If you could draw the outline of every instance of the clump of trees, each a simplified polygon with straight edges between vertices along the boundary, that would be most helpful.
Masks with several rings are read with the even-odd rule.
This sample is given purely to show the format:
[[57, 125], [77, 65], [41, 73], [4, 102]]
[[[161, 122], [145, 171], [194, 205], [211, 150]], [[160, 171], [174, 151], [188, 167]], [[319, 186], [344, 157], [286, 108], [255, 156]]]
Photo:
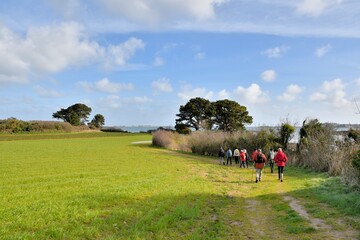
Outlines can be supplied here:
[[[88, 122], [89, 115], [91, 114], [92, 109], [86, 105], [81, 103], [77, 103], [73, 105], [72, 105], [67, 108], [66, 109], [62, 108], [58, 111], [54, 113], [53, 113], [52, 117], [54, 118], [64, 120], [62, 121], [67, 122], [74, 126], [86, 125], [86, 122]], [[96, 114], [93, 119], [89, 122], [88, 126], [91, 128], [98, 128], [102, 127], [105, 123], [105, 119], [103, 115], [99, 114]]]
[[209, 100], [199, 97], [190, 99], [185, 105], [180, 106], [177, 116], [175, 128], [178, 133], [190, 133], [192, 128], [196, 131], [201, 130], [221, 130], [227, 132], [231, 132], [245, 129], [245, 124], [250, 124], [253, 122], [253, 118], [249, 114], [246, 107], [242, 106], [238, 103], [227, 99], [214, 102], [210, 102]]

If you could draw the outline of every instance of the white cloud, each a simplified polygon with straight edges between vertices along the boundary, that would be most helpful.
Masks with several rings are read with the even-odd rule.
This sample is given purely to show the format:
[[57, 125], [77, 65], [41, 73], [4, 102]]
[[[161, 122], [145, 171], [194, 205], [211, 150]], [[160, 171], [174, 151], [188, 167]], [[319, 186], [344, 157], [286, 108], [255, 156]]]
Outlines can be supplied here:
[[62, 96], [63, 95], [59, 92], [55, 90], [51, 89], [47, 89], [40, 86], [36, 86], [33, 88], [36, 93], [41, 97], [48, 98], [57, 98]]
[[359, 86], [360, 88], [360, 79], [359, 77], [356, 81], [357, 86]]
[[262, 54], [267, 56], [269, 58], [278, 58], [280, 57], [289, 50], [289, 47], [285, 46], [279, 46], [281, 47], [270, 48], [262, 52]]
[[161, 92], [172, 92], [173, 90], [173, 89], [170, 83], [169, 79], [165, 78], [162, 78], [152, 82], [152, 87], [155, 93], [157, 94]]
[[140, 104], [151, 103], [153, 100], [152, 99], [147, 97], [148, 96], [144, 96], [142, 97], [137, 97], [129, 98], [125, 100], [128, 104], [134, 103], [136, 104]]
[[163, 58], [160, 57], [156, 57], [153, 64], [155, 66], [161, 66], [165, 64], [165, 63], [163, 59]]
[[93, 41], [88, 40], [83, 28], [78, 23], [64, 23], [55, 26], [37, 27], [32, 27], [23, 35], [18, 35], [6, 28], [0, 26], [0, 83], [27, 83], [29, 74], [50, 73], [54, 73], [62, 71], [72, 66], [81, 66], [96, 62], [103, 64], [105, 61], [106, 67], [111, 68], [114, 66], [124, 66], [133, 56], [138, 49], [142, 49], [145, 45], [141, 39], [131, 38], [119, 45], [112, 45], [104, 47]]
[[304, 90], [301, 87], [295, 84], [290, 84], [292, 85], [289, 85], [284, 93], [280, 96], [277, 98], [281, 101], [289, 102], [293, 101], [297, 98], [298, 94], [299, 94]]
[[26, 38], [21, 40], [20, 45], [14, 50], [18, 55], [22, 59], [30, 65], [36, 70], [43, 72], [58, 72], [72, 65], [82, 65], [91, 60], [94, 60], [98, 54], [99, 46], [97, 43], [88, 41], [83, 33], [81, 26], [75, 23], [64, 23], [58, 26], [34, 28], [30, 28], [27, 33]]
[[332, 6], [343, 3], [342, 2], [342, 0], [303, 0], [303, 1], [299, 3], [297, 7], [296, 12], [301, 15], [307, 15], [313, 17], [317, 17], [323, 14], [324, 11]]
[[310, 100], [315, 101], [322, 101], [330, 103], [333, 106], [339, 108], [345, 107], [349, 106], [350, 102], [346, 97], [345, 86], [341, 79], [338, 78], [331, 81], [325, 81], [323, 82], [321, 90], [315, 93], [310, 96]]
[[266, 82], [271, 82], [275, 80], [277, 75], [275, 71], [273, 70], [268, 70], [264, 71], [261, 75], [261, 78]]
[[226, 0], [199, 0], [195, 1], [191, 0], [174, 0], [170, 1], [158, 0], [151, 0], [153, 1], [143, 0], [132, 1], [124, 0], [102, 0], [101, 2], [109, 12], [116, 14], [121, 18], [125, 18], [132, 22], [143, 24], [150, 26], [154, 26], [171, 22], [186, 18], [202, 21], [201, 20], [211, 19], [215, 17], [215, 6], [222, 4]]
[[238, 86], [235, 91], [235, 95], [236, 95], [238, 99], [248, 101], [246, 102], [253, 103], [263, 103], [268, 101], [269, 99], [267, 93], [263, 92], [260, 87], [260, 86], [254, 83], [247, 88], [241, 87], [243, 86]]
[[326, 45], [321, 47], [317, 49], [316, 48], [315, 55], [320, 58], [321, 57], [322, 57], [329, 52], [332, 48], [333, 47], [329, 44]]
[[90, 92], [95, 90], [107, 93], [117, 93], [121, 91], [128, 90], [133, 90], [134, 88], [133, 84], [131, 83], [118, 83], [109, 81], [109, 79], [105, 78], [102, 79], [96, 82], [92, 83], [86, 81], [82, 81], [77, 84], [80, 87], [84, 89], [84, 91]]
[[80, 7], [81, 9], [81, 5], [80, 1], [82, 0], [47, 0], [54, 8], [68, 18], [73, 17], [76, 13], [77, 9], [78, 11]]
[[121, 107], [120, 99], [119, 96], [115, 95], [110, 95], [104, 98], [101, 98], [98, 103], [101, 107], [106, 109], [110, 108], [112, 109], [116, 109], [120, 107]]
[[218, 93], [218, 97], [220, 100], [225, 99], [230, 99], [230, 93], [228, 92], [224, 89], [222, 90]]
[[115, 66], [124, 66], [127, 62], [135, 53], [138, 49], [143, 49], [145, 46], [144, 42], [140, 39], [133, 37], [123, 43], [118, 45], [113, 45], [109, 46], [107, 50], [108, 54], [107, 53], [108, 57], [106, 64], [105, 62], [105, 67], [110, 69], [114, 67]]
[[190, 85], [186, 85], [182, 86], [182, 91], [177, 94], [182, 100], [187, 101], [191, 99], [192, 98], [201, 97], [209, 100], [213, 97], [214, 93], [211, 91], [209, 91], [204, 88], [192, 88], [192, 86]]

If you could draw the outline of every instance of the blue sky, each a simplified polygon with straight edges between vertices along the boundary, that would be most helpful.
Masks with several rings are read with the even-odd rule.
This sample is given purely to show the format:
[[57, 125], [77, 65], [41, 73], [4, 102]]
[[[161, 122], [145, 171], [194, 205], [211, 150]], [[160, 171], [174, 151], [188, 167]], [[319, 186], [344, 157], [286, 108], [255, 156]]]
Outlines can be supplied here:
[[14, 117], [24, 120], [52, 120], [52, 113], [76, 103], [84, 103], [92, 108], [91, 119], [97, 112], [105, 116], [106, 125], [174, 125], [179, 106], [185, 104], [190, 98], [201, 97], [214, 101], [227, 98], [246, 106], [254, 120], [253, 126], [276, 125], [286, 117], [293, 123], [301, 124], [305, 118], [317, 118], [322, 122], [359, 123], [360, 118], [354, 100], [360, 101], [360, 1], [354, 0], [156, 0], [26, 0], [0, 1], [0, 119]]

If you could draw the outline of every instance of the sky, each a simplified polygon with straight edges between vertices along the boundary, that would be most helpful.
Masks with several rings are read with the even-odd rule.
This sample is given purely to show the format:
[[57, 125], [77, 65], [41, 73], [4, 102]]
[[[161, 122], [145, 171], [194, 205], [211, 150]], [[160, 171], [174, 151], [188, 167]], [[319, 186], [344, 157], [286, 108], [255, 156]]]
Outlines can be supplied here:
[[179, 107], [187, 103], [191, 98], [200, 97], [213, 101], [224, 99], [233, 100], [246, 107], [253, 119], [252, 126], [277, 125], [286, 120], [300, 126], [305, 119], [317, 119], [321, 122], [350, 123], [359, 123], [360, 117], [356, 104], [360, 105], [360, 1], [355, 0], [133, 0], [14, 0], [0, 2], [0, 120], [12, 117], [23, 120], [57, 120], [52, 118], [53, 113], [76, 103], [82, 103], [92, 108], [89, 120], [96, 114], [103, 114], [106, 126], [135, 126], [139, 125], [174, 126]]

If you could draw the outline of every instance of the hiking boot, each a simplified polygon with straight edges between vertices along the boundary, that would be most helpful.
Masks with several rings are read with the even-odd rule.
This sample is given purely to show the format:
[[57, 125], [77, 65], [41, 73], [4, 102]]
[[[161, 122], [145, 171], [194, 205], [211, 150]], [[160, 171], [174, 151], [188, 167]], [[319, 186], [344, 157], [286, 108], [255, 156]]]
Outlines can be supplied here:
[[258, 183], [258, 182], [257, 178], [255, 182]]

